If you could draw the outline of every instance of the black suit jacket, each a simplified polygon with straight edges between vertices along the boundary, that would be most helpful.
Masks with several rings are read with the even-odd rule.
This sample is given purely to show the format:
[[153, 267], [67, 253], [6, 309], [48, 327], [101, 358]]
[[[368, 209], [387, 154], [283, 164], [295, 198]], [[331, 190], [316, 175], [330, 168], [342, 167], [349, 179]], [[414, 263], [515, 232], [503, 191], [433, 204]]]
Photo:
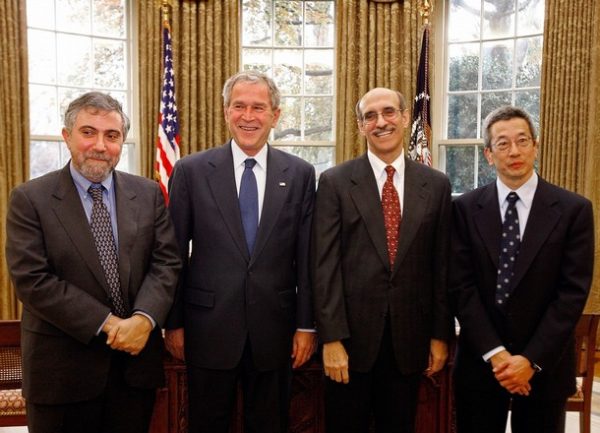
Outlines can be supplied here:
[[348, 353], [350, 369], [361, 372], [370, 370], [377, 356], [387, 315], [390, 323], [395, 356], [398, 368], [405, 374], [421, 371], [427, 366], [431, 337], [447, 341], [451, 334], [452, 322], [447, 297], [446, 275], [451, 206], [450, 201], [450, 186], [446, 175], [418, 163], [406, 159], [403, 213], [399, 238], [399, 245], [394, 267], [390, 269], [380, 194], [368, 157], [364, 156], [329, 169], [321, 175], [316, 200], [312, 239], [313, 294], [318, 332], [324, 342], [342, 340]]
[[185, 328], [185, 361], [198, 367], [214, 369], [231, 369], [239, 362], [246, 340], [250, 341], [255, 364], [261, 370], [275, 369], [290, 361], [293, 334], [297, 328], [313, 328], [310, 287], [308, 275], [308, 248], [312, 216], [315, 184], [314, 168], [308, 163], [288, 153], [269, 147], [264, 201], [253, 256], [248, 253], [243, 230], [235, 181], [231, 143], [188, 156], [177, 162], [170, 184], [170, 209], [180, 247], [180, 253], [185, 262], [175, 302], [167, 324], [168, 328]]
[[[44, 404], [60, 404], [90, 399], [100, 394], [105, 388], [112, 351], [106, 344], [105, 334], [95, 336], [110, 311], [109, 291], [84, 209], [67, 165], [63, 169], [22, 184], [12, 191], [8, 208], [6, 257], [18, 298], [23, 302], [22, 330], [23, 394], [29, 401]], [[119, 245], [119, 272], [126, 303], [131, 310], [141, 310], [153, 317], [159, 324], [152, 333], [146, 347], [138, 356], [127, 356], [125, 378], [130, 385], [143, 388], [157, 387], [163, 383], [162, 357], [163, 345], [160, 328], [170, 308], [180, 265], [174, 233], [160, 190], [154, 181], [115, 171], [114, 179]]]
[[511, 354], [521, 354], [544, 369], [532, 379], [532, 398], [555, 398], [568, 396], [575, 391], [574, 367], [573, 332], [585, 304], [592, 278], [594, 247], [594, 236], [592, 206], [587, 199], [548, 183], [540, 178], [534, 197], [514, 271], [513, 292], [503, 312], [496, 307], [494, 301], [501, 232], [501, 219], [495, 182], [463, 195], [453, 202], [453, 232], [450, 288], [456, 303], [458, 318], [461, 326], [456, 366], [457, 386], [494, 389], [498, 387], [489, 364], [482, 360], [483, 355], [497, 346], [504, 345]]

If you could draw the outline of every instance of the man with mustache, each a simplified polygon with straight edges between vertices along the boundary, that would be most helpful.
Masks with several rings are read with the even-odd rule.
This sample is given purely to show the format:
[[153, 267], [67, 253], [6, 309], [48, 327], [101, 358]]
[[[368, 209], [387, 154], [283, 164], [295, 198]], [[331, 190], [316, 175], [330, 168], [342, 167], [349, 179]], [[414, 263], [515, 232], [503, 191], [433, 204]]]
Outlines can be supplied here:
[[410, 119], [404, 96], [399, 92], [384, 88], [375, 88], [364, 95], [356, 106], [358, 128], [367, 141], [367, 154], [325, 171], [320, 178], [315, 207], [311, 244], [311, 265], [317, 330], [323, 343], [323, 359], [326, 381], [325, 409], [327, 433], [367, 433], [373, 414], [377, 433], [414, 432], [418, 386], [422, 375], [432, 375], [442, 369], [447, 357], [447, 341], [453, 333], [452, 318], [447, 301], [446, 279], [448, 254], [451, 201], [449, 181], [444, 174], [406, 158], [404, 154], [404, 135]]
[[30, 433], [142, 433], [148, 430], [154, 402], [155, 390], [165, 382], [162, 365], [163, 343], [161, 327], [171, 306], [180, 264], [174, 231], [158, 184], [148, 179], [115, 171], [129, 127], [129, 121], [119, 102], [108, 95], [97, 92], [89, 92], [72, 101], [66, 111], [62, 134], [72, 159], [64, 168], [18, 186], [12, 192], [8, 208], [6, 257], [17, 295], [23, 305], [22, 323], [23, 393], [26, 399], [28, 424]]
[[510, 406], [512, 433], [562, 433], [565, 428], [565, 407], [567, 398], [575, 392], [575, 358], [573, 333], [586, 301], [592, 280], [594, 251], [594, 227], [591, 201], [546, 182], [536, 174], [534, 167], [539, 148], [532, 119], [523, 109], [504, 105], [486, 116], [483, 126], [484, 153], [489, 165], [496, 167], [496, 181], [461, 196], [454, 201], [451, 256], [450, 291], [456, 304], [460, 330], [454, 374], [458, 433], [504, 433]]

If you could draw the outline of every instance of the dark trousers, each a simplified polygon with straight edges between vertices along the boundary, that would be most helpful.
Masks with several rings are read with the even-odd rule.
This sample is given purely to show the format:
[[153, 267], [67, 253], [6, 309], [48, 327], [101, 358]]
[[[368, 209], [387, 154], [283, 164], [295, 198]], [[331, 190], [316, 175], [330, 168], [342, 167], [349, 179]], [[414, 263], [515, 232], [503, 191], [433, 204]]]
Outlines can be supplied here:
[[238, 383], [241, 382], [243, 393], [244, 433], [287, 433], [291, 378], [291, 363], [277, 370], [259, 371], [254, 364], [250, 345], [247, 341], [240, 363], [232, 370], [216, 370], [200, 368], [188, 364], [189, 433], [228, 433], [233, 409], [237, 394]]
[[112, 360], [106, 388], [102, 394], [91, 400], [73, 403], [56, 405], [38, 404], [27, 401], [26, 408], [29, 433], [147, 433], [149, 427], [155, 399], [155, 389], [144, 389], [132, 388], [125, 383], [123, 376], [125, 354], [115, 353]]
[[473, 390], [455, 389], [457, 424], [457, 433], [505, 433], [509, 408], [511, 412], [511, 432], [516, 433], [565, 433], [565, 411], [566, 399], [551, 400], [533, 399], [529, 397], [515, 396], [511, 399], [511, 395], [499, 387], [498, 389], [488, 392]]
[[375, 423], [375, 432], [380, 433], [413, 433], [415, 428], [415, 422], [418, 392], [421, 374], [403, 375], [397, 370], [389, 327], [386, 327], [377, 360], [370, 372], [364, 373], [350, 371], [350, 380], [348, 384], [338, 383], [326, 377], [325, 402], [326, 433], [368, 433], [372, 418]]

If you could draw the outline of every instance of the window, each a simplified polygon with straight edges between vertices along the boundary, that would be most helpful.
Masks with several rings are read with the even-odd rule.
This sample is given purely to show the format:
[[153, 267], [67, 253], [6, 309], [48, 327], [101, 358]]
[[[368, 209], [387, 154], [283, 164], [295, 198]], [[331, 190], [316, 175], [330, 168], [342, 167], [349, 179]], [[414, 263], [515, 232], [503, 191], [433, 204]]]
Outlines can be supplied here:
[[335, 16], [334, 1], [242, 0], [242, 66], [244, 70], [259, 70], [274, 78], [282, 94], [281, 106], [282, 114], [277, 127], [271, 133], [270, 144], [295, 154], [314, 164], [318, 174], [335, 163], [334, 131], [335, 111], [334, 47], [335, 35], [334, 20]]
[[451, 181], [453, 194], [459, 194], [488, 183], [496, 177], [493, 167], [489, 167], [483, 156], [482, 122], [492, 110], [502, 105], [510, 104], [522, 107], [532, 115], [536, 128], [539, 128], [539, 116], [544, 0], [450, 0], [446, 6], [445, 66], [442, 125], [438, 136], [443, 137], [440, 141], [440, 168], [447, 173]]
[[[61, 135], [64, 113], [69, 102], [87, 91], [96, 90], [109, 93], [123, 104], [124, 110], [131, 118], [135, 118], [129, 109], [132, 105], [130, 48], [131, 42], [129, 19], [130, 13], [124, 0], [27, 0], [30, 111], [30, 177], [34, 178], [63, 166], [71, 158]], [[133, 153], [135, 131], [131, 129], [118, 168], [125, 171], [133, 171], [134, 163]]]

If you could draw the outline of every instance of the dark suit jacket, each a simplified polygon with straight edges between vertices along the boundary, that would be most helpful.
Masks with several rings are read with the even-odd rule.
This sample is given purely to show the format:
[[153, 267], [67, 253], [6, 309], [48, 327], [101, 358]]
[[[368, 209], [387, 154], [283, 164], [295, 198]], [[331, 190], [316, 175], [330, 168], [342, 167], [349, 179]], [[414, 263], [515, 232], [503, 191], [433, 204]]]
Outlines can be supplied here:
[[235, 181], [231, 143], [188, 156], [176, 163], [170, 185], [170, 209], [180, 247], [180, 254], [185, 261], [175, 302], [167, 324], [168, 328], [185, 328], [185, 361], [200, 368], [231, 369], [239, 363], [247, 337], [250, 341], [255, 365], [262, 370], [275, 369], [290, 361], [293, 334], [297, 328], [313, 328], [308, 270], [308, 250], [315, 184], [314, 168], [308, 163], [292, 155], [270, 147], [268, 151], [265, 196], [254, 251], [250, 258], [243, 230]]
[[446, 272], [449, 237], [450, 199], [450, 186], [446, 176], [421, 164], [406, 159], [403, 213], [399, 238], [399, 245], [394, 267], [390, 269], [380, 194], [368, 157], [364, 156], [327, 170], [321, 175], [316, 200], [312, 239], [313, 294], [315, 301], [315, 313], [319, 335], [323, 342], [342, 340], [349, 355], [349, 368], [361, 372], [370, 371], [377, 356], [387, 315], [390, 323], [395, 356], [399, 370], [405, 374], [422, 371], [427, 365], [431, 337], [447, 341], [452, 331], [452, 320], [447, 302]]
[[[90, 399], [100, 394], [106, 383], [112, 350], [106, 345], [105, 334], [95, 335], [110, 311], [109, 290], [101, 267], [88, 221], [67, 164], [63, 169], [22, 184], [12, 191], [7, 218], [6, 257], [18, 298], [23, 302], [22, 330], [23, 390], [25, 397], [32, 402], [44, 404], [60, 404]], [[146, 388], [158, 387], [163, 381], [162, 360], [163, 344], [159, 328], [170, 308], [180, 266], [175, 237], [161, 193], [154, 181], [115, 171], [114, 176], [119, 245], [119, 270], [121, 284], [129, 309], [145, 311], [159, 323], [144, 349], [138, 356], [128, 356], [125, 378], [132, 386]]]
[[574, 366], [573, 331], [584, 306], [591, 283], [594, 251], [594, 236], [592, 206], [587, 199], [552, 185], [540, 178], [528, 219], [514, 272], [513, 291], [503, 313], [496, 307], [494, 301], [501, 232], [501, 219], [495, 182], [463, 195], [453, 202], [453, 231], [450, 287], [457, 306], [457, 315], [461, 326], [456, 366], [457, 387], [493, 389], [498, 387], [489, 364], [482, 360], [482, 355], [502, 344], [513, 354], [521, 354], [544, 370], [534, 375], [532, 383], [532, 397], [560, 398], [574, 393]]

